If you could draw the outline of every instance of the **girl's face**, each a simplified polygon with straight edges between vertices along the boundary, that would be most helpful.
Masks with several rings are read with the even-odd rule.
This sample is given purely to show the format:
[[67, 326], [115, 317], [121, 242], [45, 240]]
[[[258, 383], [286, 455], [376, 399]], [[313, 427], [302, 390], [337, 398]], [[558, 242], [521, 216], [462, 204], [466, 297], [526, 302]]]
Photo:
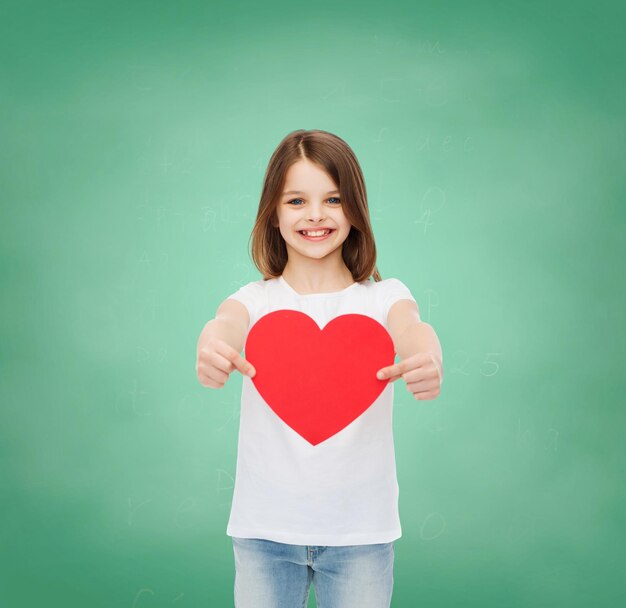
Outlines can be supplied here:
[[[326, 172], [317, 165], [308, 160], [304, 159], [292, 164], [287, 173], [284, 188], [276, 209], [281, 234], [285, 241], [290, 259], [294, 256], [322, 259], [332, 254], [341, 256], [341, 247], [350, 232], [351, 225], [344, 215], [340, 195], [337, 186]], [[329, 228], [330, 233], [324, 236], [303, 235], [302, 231], [318, 232], [323, 229], [326, 234]]]

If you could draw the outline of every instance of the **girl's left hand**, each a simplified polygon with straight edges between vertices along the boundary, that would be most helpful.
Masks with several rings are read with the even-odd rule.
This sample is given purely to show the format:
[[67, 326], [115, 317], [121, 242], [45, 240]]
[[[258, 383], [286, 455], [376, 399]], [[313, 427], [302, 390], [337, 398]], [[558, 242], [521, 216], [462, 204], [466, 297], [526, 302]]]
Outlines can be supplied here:
[[382, 368], [377, 373], [377, 378], [382, 380], [388, 378], [391, 383], [401, 377], [405, 380], [408, 391], [412, 393], [416, 400], [430, 400], [439, 396], [442, 382], [442, 365], [438, 358], [429, 353], [420, 352], [407, 358], [396, 364]]

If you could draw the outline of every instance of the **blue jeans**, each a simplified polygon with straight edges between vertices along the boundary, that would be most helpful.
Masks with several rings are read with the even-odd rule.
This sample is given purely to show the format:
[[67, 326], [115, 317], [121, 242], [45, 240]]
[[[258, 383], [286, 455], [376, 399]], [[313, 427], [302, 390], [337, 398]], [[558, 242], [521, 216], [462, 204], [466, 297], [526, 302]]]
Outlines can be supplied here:
[[232, 538], [235, 561], [235, 579], [234, 592], [235, 608], [303, 608], [308, 604], [309, 588], [313, 582], [318, 608], [389, 608], [393, 589], [394, 543], [339, 546], [309, 546], [285, 544], [264, 539]]

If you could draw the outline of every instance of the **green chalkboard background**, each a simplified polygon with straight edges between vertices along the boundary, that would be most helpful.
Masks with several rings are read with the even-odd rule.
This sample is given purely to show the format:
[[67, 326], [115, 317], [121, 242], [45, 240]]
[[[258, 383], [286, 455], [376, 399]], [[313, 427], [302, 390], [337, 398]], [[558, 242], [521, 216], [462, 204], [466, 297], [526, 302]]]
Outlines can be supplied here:
[[625, 601], [625, 277], [626, 239], [623, 3], [619, 2], [319, 2], [2, 2], [0, 10], [0, 270], [1, 274], [0, 443], [0, 606], [120, 608], [233, 606], [234, 557], [226, 530], [235, 473], [241, 377], [235, 373], [221, 391], [201, 387], [195, 373], [195, 340], [222, 300], [246, 282], [260, 278], [247, 249], [266, 163], [282, 136], [297, 128], [318, 128], [337, 133], [354, 148], [365, 174], [382, 278], [398, 277], [409, 286], [442, 343], [447, 377], [439, 399], [418, 403], [397, 383], [394, 418], [403, 536], [396, 543], [393, 607], [616, 607]]

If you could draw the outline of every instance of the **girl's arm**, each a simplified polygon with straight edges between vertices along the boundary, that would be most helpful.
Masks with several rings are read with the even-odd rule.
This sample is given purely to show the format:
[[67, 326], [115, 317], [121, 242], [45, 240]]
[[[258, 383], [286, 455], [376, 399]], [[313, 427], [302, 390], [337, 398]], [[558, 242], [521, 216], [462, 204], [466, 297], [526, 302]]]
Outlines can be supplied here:
[[232, 299], [227, 299], [220, 304], [217, 310], [215, 318], [209, 321], [204, 327], [199, 337], [197, 344], [197, 356], [211, 335], [220, 339], [240, 353], [243, 349], [245, 337], [249, 322], [249, 315], [245, 306], [239, 301]]
[[411, 300], [403, 299], [394, 303], [391, 307], [388, 314], [387, 323], [394, 345], [396, 353], [403, 360], [417, 353], [427, 353], [434, 356], [442, 378], [443, 372], [442, 349], [435, 330], [427, 323], [420, 321], [418, 305]]

